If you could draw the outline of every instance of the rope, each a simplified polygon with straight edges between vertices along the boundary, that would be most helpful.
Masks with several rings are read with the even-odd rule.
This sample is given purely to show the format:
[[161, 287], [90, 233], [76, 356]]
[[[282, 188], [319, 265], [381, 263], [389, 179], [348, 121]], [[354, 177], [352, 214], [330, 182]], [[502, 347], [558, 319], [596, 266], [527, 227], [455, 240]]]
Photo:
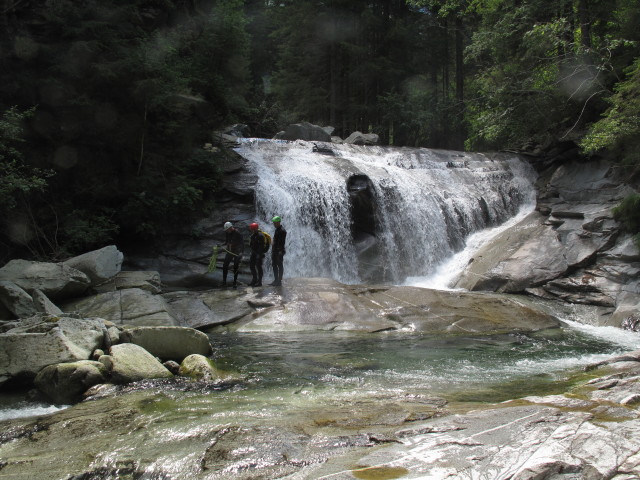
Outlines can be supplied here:
[[213, 272], [216, 268], [217, 259], [218, 251], [218, 247], [217, 245], [212, 247], [212, 251], [213, 251], [208, 267], [208, 273], [209, 273]]
[[225, 248], [220, 248], [220, 246], [216, 245], [212, 247], [212, 255], [209, 262], [208, 269], [208, 273], [215, 271], [217, 262], [217, 257], [220, 249], [221, 250], [227, 253], [237, 257], [241, 255], [240, 254], [236, 254], [232, 252]]

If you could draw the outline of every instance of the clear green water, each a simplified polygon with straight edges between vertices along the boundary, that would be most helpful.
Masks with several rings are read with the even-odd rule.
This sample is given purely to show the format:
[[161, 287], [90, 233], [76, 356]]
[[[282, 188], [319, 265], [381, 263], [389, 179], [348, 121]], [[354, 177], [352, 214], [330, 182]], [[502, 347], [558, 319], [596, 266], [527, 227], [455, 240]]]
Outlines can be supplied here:
[[620, 342], [616, 334], [599, 336], [604, 331], [588, 332], [568, 327], [529, 334], [511, 334], [488, 336], [454, 336], [396, 333], [361, 334], [330, 332], [271, 334], [229, 334], [211, 337], [215, 353], [214, 358], [219, 368], [240, 372], [250, 380], [244, 388], [257, 391], [298, 389], [312, 391], [322, 389], [325, 395], [388, 394], [400, 395], [418, 393], [444, 397], [450, 400], [496, 402], [521, 396], [562, 390], [567, 373], [615, 354], [633, 349], [639, 337], [629, 337], [629, 341]]
[[[217, 387], [209, 393], [194, 391], [186, 392], [167, 383], [160, 390], [171, 397], [173, 406], [208, 411], [214, 408], [216, 417], [223, 423], [246, 419], [262, 419], [258, 423], [281, 416], [318, 418], [334, 408], [359, 409], [363, 402], [370, 408], [382, 408], [392, 402], [418, 402], [437, 397], [453, 402], [497, 402], [529, 395], [539, 395], [566, 392], [574, 375], [587, 365], [626, 351], [640, 349], [640, 335], [612, 328], [598, 328], [572, 324], [565, 327], [528, 334], [515, 334], [464, 336], [393, 333], [360, 334], [349, 332], [257, 333], [233, 333], [210, 335], [214, 351], [213, 358], [220, 369], [239, 374], [239, 381]], [[0, 419], [47, 413], [58, 409], [50, 405], [32, 402], [19, 395], [0, 394]]]

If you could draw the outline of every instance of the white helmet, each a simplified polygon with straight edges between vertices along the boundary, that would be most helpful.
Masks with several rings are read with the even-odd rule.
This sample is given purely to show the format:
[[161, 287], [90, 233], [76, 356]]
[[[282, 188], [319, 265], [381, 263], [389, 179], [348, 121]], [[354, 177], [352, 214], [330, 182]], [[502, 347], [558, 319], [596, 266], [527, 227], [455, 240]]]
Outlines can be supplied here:
[[225, 222], [224, 226], [224, 230], [228, 230], [229, 229], [233, 227], [231, 226], [233, 226], [231, 222]]

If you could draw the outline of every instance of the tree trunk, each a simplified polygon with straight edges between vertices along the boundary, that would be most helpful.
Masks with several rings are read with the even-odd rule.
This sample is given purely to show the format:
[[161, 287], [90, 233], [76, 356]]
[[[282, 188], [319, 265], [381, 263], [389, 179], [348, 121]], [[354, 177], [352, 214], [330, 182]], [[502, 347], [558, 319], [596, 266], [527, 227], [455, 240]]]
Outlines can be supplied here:
[[581, 43], [584, 48], [590, 49], [592, 45], [591, 44], [591, 22], [590, 17], [588, 0], [578, 0], [578, 14], [579, 24], [581, 31]]
[[464, 44], [463, 40], [464, 36], [464, 28], [463, 19], [458, 15], [455, 20], [455, 44], [456, 86], [456, 118], [454, 148], [459, 149], [463, 149], [464, 135], [463, 127], [464, 107], [464, 69], [463, 54]]

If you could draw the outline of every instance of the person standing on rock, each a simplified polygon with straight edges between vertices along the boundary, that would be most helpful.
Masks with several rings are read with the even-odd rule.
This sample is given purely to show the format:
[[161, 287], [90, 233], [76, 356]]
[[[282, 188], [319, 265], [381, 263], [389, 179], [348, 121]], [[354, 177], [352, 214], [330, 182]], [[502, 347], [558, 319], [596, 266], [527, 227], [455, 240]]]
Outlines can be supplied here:
[[275, 227], [275, 232], [273, 236], [272, 255], [272, 264], [274, 272], [274, 281], [269, 285], [276, 286], [281, 286], [283, 274], [283, 261], [285, 253], [285, 244], [287, 232], [281, 224], [281, 216], [273, 216], [272, 221]]
[[262, 286], [263, 270], [263, 263], [265, 251], [265, 237], [259, 229], [258, 223], [252, 223], [248, 226], [251, 233], [249, 242], [250, 252], [250, 258], [249, 265], [252, 276], [252, 280], [249, 286]]
[[244, 249], [244, 240], [242, 234], [235, 228], [231, 222], [226, 222], [224, 225], [224, 230], [226, 235], [224, 249], [226, 253], [223, 264], [223, 278], [222, 287], [227, 287], [227, 277], [230, 264], [233, 260], [233, 272], [234, 276], [233, 281], [233, 288], [237, 287], [237, 280], [240, 263]]

